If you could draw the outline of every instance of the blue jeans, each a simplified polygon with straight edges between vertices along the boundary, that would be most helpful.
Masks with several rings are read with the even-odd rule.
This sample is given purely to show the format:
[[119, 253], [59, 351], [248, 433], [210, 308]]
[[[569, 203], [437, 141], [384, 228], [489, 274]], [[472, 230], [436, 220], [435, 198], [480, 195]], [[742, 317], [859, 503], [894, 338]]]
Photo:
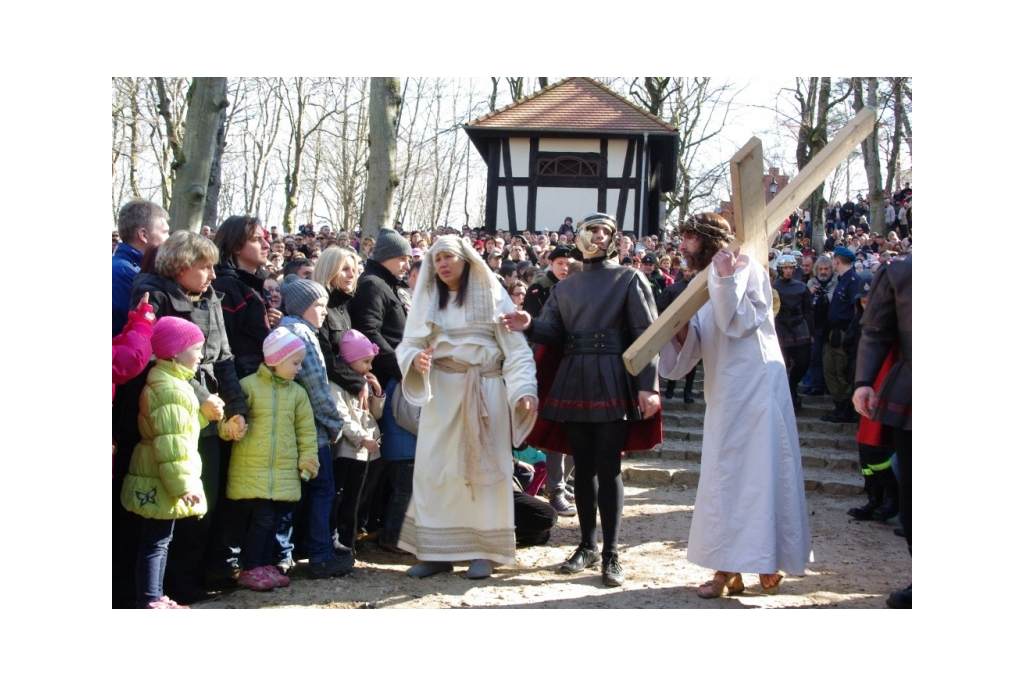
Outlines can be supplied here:
[[273, 561], [275, 565], [288, 560], [293, 560], [295, 546], [293, 541], [294, 523], [295, 512], [298, 508], [299, 502], [287, 502], [283, 508], [277, 527], [275, 535]]
[[326, 445], [318, 449], [320, 467], [316, 478], [302, 484], [302, 495], [305, 501], [306, 522], [303, 542], [310, 562], [315, 563], [326, 561], [335, 556], [330, 520], [335, 497], [335, 490], [331, 447]]
[[224, 510], [227, 515], [226, 527], [230, 530], [232, 539], [239, 541], [241, 545], [240, 561], [242, 570], [248, 570], [277, 563], [274, 552], [275, 538], [283, 512], [290, 511], [292, 503], [261, 499], [244, 499], [225, 502]]
[[408, 506], [411, 499], [413, 488], [414, 460], [404, 460], [387, 462], [388, 475], [392, 491], [387, 507], [385, 525], [381, 538], [382, 542], [394, 544], [398, 542], [401, 529]]
[[160, 599], [163, 595], [163, 583], [166, 570], [168, 551], [173, 536], [174, 520], [143, 519], [136, 564], [137, 607], [146, 608], [149, 603]]

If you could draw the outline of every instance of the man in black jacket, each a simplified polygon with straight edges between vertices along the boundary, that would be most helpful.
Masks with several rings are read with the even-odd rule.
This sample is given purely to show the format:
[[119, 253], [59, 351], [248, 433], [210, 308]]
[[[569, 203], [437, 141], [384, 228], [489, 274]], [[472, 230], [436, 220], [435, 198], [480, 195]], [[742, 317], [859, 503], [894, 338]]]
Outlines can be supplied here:
[[[395, 354], [395, 348], [403, 337], [411, 295], [404, 277], [410, 267], [412, 251], [410, 242], [396, 231], [382, 227], [371, 256], [366, 262], [365, 269], [359, 278], [355, 292], [348, 305], [352, 328], [362, 333], [380, 349], [373, 361], [372, 371], [390, 398], [403, 377]], [[384, 459], [372, 461], [363, 484], [363, 496], [358, 518], [360, 526], [370, 530], [370, 535], [360, 532], [356, 538], [357, 542], [372, 540], [382, 530], [386, 503], [383, 490], [385, 485], [380, 476], [386, 464]]]
[[379, 233], [372, 257], [367, 260], [364, 273], [360, 276], [355, 293], [349, 305], [353, 328], [361, 332], [380, 348], [373, 362], [373, 371], [384, 388], [392, 378], [400, 380], [401, 374], [394, 350], [403, 337], [409, 300], [408, 286], [403, 279], [409, 268], [411, 256], [411, 244], [395, 230], [384, 228]]

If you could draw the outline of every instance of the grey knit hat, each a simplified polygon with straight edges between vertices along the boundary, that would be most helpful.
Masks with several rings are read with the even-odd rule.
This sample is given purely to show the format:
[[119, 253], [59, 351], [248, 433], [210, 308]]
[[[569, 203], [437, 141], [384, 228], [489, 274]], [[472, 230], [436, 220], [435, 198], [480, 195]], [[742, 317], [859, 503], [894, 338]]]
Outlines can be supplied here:
[[303, 279], [293, 273], [284, 279], [281, 288], [286, 314], [300, 318], [304, 312], [317, 300], [321, 298], [328, 299], [328, 294], [324, 287], [315, 281]]
[[386, 228], [382, 228], [377, 236], [377, 240], [372, 252], [371, 259], [377, 262], [383, 262], [394, 257], [405, 256], [411, 256], [412, 252], [411, 245], [408, 240], [396, 231]]

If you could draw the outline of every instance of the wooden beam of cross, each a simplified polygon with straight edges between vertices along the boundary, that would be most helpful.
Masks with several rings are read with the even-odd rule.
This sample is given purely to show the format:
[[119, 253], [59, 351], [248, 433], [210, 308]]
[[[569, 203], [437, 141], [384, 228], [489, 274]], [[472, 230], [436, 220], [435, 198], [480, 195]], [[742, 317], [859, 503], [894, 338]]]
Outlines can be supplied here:
[[[734, 191], [734, 227], [736, 236], [728, 249], [741, 249], [744, 254], [766, 265], [769, 245], [773, 243], [783, 221], [795, 209], [828, 177], [873, 130], [875, 125], [875, 108], [864, 107], [799, 173], [769, 204], [765, 207], [763, 177], [764, 171], [761, 141], [754, 136], [729, 162]], [[697, 274], [684, 291], [622, 355], [627, 370], [636, 376], [708, 300], [708, 267]]]

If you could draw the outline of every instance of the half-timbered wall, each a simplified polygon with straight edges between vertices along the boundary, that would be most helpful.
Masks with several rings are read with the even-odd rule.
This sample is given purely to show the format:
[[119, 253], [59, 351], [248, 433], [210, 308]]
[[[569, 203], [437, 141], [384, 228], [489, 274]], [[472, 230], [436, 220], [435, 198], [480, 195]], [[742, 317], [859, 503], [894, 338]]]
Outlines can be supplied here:
[[568, 215], [577, 220], [590, 212], [601, 211], [620, 217], [621, 230], [638, 233], [642, 222], [638, 199], [640, 171], [642, 160], [642, 138], [614, 139], [523, 138], [495, 140], [491, 149], [488, 190], [490, 206], [495, 208], [493, 217], [495, 228], [519, 231], [546, 228], [555, 230]]

